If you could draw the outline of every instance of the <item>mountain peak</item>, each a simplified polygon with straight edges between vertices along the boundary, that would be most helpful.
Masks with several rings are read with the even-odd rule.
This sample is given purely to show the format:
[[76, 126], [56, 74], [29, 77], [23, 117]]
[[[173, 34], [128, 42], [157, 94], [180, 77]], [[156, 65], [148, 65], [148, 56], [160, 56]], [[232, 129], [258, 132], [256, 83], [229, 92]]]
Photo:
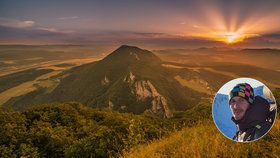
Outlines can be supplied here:
[[143, 52], [150, 52], [148, 51], [135, 46], [123, 45], [122, 45], [113, 52], [125, 52], [129, 51], [132, 52], [137, 53], [140, 52], [138, 53]]
[[106, 60], [129, 60], [145, 62], [159, 62], [161, 61], [159, 57], [158, 57], [154, 54], [151, 52], [147, 50], [141, 49], [135, 46], [123, 45], [122, 45], [110, 54], [103, 59]]
[[126, 45], [122, 45], [117, 49], [126, 49], [128, 48], [133, 49], [131, 48], [137, 49], [141, 49], [135, 46]]

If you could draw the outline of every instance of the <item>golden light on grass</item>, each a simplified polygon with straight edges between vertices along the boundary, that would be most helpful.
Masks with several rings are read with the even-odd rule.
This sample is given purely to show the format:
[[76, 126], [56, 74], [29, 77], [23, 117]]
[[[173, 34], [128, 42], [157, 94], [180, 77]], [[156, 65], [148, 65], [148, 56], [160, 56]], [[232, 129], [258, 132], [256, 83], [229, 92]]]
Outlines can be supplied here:
[[270, 132], [262, 138], [252, 143], [237, 143], [226, 138], [219, 132], [213, 123], [209, 121], [203, 122], [193, 127], [188, 128], [184, 128], [180, 131], [174, 133], [167, 137], [160, 140], [156, 140], [150, 143], [146, 144], [140, 145], [131, 149], [130, 151], [123, 154], [123, 158], [150, 158], [157, 157], [155, 158], [164, 157], [279, 157], [280, 148], [278, 146], [280, 143], [279, 139], [280, 137], [279, 131], [280, 129], [280, 123], [275, 121], [275, 124]]

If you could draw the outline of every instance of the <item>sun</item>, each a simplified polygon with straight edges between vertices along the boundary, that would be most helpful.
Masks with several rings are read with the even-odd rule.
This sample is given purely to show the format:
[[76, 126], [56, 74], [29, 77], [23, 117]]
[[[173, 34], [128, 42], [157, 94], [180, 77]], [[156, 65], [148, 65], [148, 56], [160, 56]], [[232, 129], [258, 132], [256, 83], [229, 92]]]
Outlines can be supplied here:
[[224, 42], [228, 43], [226, 44], [231, 44], [236, 43], [242, 41], [241, 36], [234, 32], [228, 32], [224, 34]]
[[242, 42], [246, 39], [252, 37], [257, 36], [257, 34], [246, 34], [241, 32], [235, 31], [237, 32], [232, 32], [216, 31], [210, 32], [210, 31], [206, 33], [194, 34], [191, 36], [203, 38], [215, 41], [224, 43], [230, 45], [236, 44]]

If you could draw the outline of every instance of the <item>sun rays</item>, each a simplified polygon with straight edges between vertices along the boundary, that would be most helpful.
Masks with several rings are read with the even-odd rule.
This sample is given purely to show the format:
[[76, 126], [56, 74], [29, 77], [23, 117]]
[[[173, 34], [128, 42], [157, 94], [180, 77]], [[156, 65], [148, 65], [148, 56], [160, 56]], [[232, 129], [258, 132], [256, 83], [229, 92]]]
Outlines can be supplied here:
[[186, 36], [191, 36], [197, 38], [202, 38], [214, 41], [222, 42], [226, 44], [230, 45], [246, 41], [247, 39], [268, 34], [279, 29], [279, 20], [275, 19], [275, 14], [279, 13], [279, 11], [268, 12], [265, 14], [261, 14], [256, 10], [248, 12], [246, 16], [238, 14], [238, 8], [232, 8], [232, 10], [226, 13], [222, 11], [218, 8], [209, 7], [202, 10], [200, 17], [194, 16], [196, 17], [189, 16], [190, 20], [189, 21], [193, 22], [192, 26], [197, 26], [191, 28], [191, 31], [187, 30], [184, 34]]

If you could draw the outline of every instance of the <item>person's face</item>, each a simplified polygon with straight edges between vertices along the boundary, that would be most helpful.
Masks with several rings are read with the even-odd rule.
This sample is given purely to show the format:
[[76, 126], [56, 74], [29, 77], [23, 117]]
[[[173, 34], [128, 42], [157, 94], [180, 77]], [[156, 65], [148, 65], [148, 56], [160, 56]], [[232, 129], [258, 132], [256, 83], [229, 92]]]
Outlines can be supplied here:
[[249, 107], [249, 102], [245, 99], [241, 97], [237, 96], [232, 98], [229, 104], [230, 104], [230, 106], [233, 116], [235, 120], [241, 120], [244, 116], [246, 111]]

